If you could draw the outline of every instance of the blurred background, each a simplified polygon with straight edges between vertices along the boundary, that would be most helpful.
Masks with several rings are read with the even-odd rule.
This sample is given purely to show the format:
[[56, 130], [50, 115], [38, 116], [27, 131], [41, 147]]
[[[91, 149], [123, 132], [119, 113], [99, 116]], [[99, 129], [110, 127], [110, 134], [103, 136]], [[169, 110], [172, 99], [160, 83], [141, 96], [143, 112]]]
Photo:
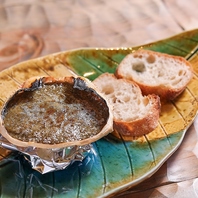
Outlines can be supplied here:
[[190, 30], [194, 28], [198, 27], [198, 14], [197, 9], [198, 5], [198, 1], [194, 0], [187, 1], [183, 0], [115, 0], [58, 0], [0, 0], [0, 69], [3, 69], [20, 61], [60, 51], [84, 47], [131, 47], [151, 42], [171, 36], [186, 30]]

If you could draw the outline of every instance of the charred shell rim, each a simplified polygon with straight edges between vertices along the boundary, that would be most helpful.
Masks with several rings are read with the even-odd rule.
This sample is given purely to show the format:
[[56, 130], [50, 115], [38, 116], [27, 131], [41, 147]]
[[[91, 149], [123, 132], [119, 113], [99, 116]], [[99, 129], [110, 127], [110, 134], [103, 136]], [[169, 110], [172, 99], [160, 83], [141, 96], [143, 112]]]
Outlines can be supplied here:
[[[48, 149], [53, 148], [62, 148], [77, 145], [79, 146], [89, 144], [96, 141], [101, 138], [105, 136], [109, 133], [113, 131], [113, 120], [112, 111], [110, 106], [107, 101], [101, 93], [97, 91], [96, 87], [87, 79], [82, 77], [76, 77], [70, 76], [72, 77], [67, 77], [59, 79], [56, 79], [52, 77], [35, 77], [34, 79], [30, 79], [23, 84], [22, 88], [21, 88], [14, 93], [7, 101], [4, 105], [4, 106], [1, 112], [0, 123], [0, 129], [2, 136], [6, 138], [8, 141], [17, 146], [26, 147], [30, 146], [40, 148], [44, 148]], [[101, 103], [105, 105], [104, 106], [103, 108], [107, 110], [106, 124], [103, 127], [98, 133], [90, 137], [81, 140], [77, 140], [52, 144], [36, 142], [32, 141], [22, 141], [18, 139], [11, 136], [7, 130], [5, 126], [4, 120], [7, 110], [9, 103], [11, 103], [13, 98], [19, 94], [25, 92], [30, 92], [38, 89], [44, 87], [42, 86], [47, 85], [55, 83], [63, 83], [66, 82], [72, 85], [73, 89], [77, 89], [79, 90], [86, 91], [89, 95], [90, 93], [94, 100], [101, 101]]]

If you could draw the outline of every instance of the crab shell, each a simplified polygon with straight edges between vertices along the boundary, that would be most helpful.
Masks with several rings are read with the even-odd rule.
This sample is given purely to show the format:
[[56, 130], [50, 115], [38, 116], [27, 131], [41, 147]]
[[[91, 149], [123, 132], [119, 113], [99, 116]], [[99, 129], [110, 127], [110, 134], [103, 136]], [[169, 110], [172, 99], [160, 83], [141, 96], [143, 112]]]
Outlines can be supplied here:
[[[0, 129], [1, 135], [5, 138], [11, 143], [16, 146], [25, 147], [32, 147], [48, 149], [59, 148], [63, 148], [76, 145], [79, 146], [86, 145], [96, 141], [100, 139], [108, 134], [113, 131], [113, 116], [111, 107], [106, 99], [88, 79], [82, 77], [72, 76], [67, 76], [67, 77], [56, 79], [52, 77], [35, 77], [28, 80], [23, 84], [22, 88], [17, 90], [7, 101], [4, 105], [4, 106], [1, 112], [0, 123]], [[10, 135], [8, 130], [7, 129], [6, 130], [4, 117], [7, 110], [7, 106], [8, 106], [10, 102], [13, 102], [13, 98], [18, 94], [22, 92], [28, 92], [34, 90], [34, 91], [40, 88], [44, 85], [56, 83], [62, 83], [66, 82], [70, 84], [71, 84], [73, 89], [84, 90], [85, 90], [87, 94], [91, 94], [91, 97], [87, 97], [87, 99], [92, 98], [91, 100], [97, 100], [97, 102], [101, 102], [102, 106], [102, 108], [97, 110], [100, 111], [107, 111], [106, 116], [101, 119], [105, 119], [105, 123], [100, 131], [96, 134], [90, 137], [86, 137], [85, 139], [71, 141], [67, 141], [59, 143], [52, 144], [50, 143], [46, 143], [31, 141], [23, 141]]]

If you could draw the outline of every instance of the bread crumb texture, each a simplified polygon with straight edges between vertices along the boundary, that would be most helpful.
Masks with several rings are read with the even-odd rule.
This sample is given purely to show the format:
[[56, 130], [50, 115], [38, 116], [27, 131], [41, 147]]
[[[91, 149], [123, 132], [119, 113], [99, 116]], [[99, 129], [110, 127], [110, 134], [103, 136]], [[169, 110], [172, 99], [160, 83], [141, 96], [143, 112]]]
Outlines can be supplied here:
[[135, 53], [130, 55], [126, 58], [124, 63], [126, 67], [123, 67], [122, 70], [123, 74], [127, 76], [130, 80], [131, 77], [136, 80], [141, 82], [145, 82], [150, 85], [157, 85], [161, 84], [172, 87], [177, 88], [181, 87], [186, 85], [186, 81], [187, 83], [191, 77], [191, 68], [186, 66], [186, 61], [182, 61], [182, 59], [176, 59], [175, 57], [167, 56], [162, 56], [161, 54], [157, 53], [152, 54], [148, 52], [137, 52], [138, 54]]
[[109, 102], [113, 107], [114, 126], [114, 130], [118, 130], [123, 134], [131, 136], [139, 136], [152, 131], [153, 129], [157, 127], [160, 109], [160, 101], [159, 97], [155, 95], [143, 96], [141, 91], [139, 87], [134, 83], [125, 79], [117, 79], [114, 74], [104, 73], [93, 81], [102, 93], [104, 93], [106, 97]]

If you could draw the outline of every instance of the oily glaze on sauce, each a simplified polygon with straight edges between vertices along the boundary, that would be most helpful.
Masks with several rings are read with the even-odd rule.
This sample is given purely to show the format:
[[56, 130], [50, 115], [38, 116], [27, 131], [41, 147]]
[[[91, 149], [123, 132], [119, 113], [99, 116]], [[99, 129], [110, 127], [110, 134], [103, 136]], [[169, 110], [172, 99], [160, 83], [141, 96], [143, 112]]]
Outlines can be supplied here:
[[29, 141], [47, 144], [54, 144], [85, 139], [93, 136], [100, 132], [103, 127], [106, 123], [108, 116], [108, 110], [104, 109], [105, 101], [101, 99], [99, 95], [90, 89], [73, 88], [72, 84], [66, 82], [62, 83], [44, 84], [37, 89], [29, 90], [22, 90], [16, 93], [7, 104], [4, 111], [3, 118], [5, 127], [11, 136], [22, 141], [28, 142]]

